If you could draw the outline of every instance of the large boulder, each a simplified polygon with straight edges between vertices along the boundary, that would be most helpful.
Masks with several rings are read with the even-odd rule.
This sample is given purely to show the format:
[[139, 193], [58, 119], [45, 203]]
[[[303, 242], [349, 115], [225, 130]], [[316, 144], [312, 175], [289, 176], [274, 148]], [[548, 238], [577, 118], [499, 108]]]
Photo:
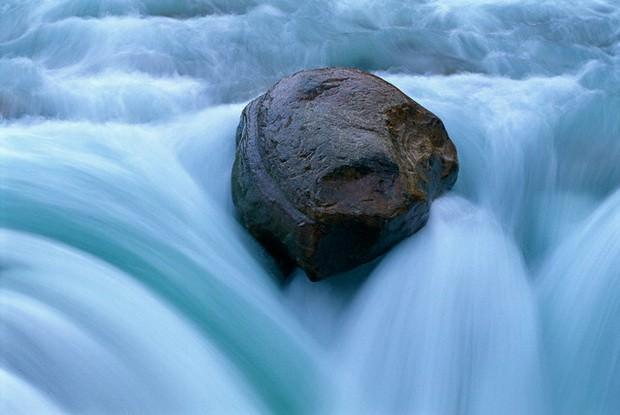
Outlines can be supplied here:
[[299, 72], [281, 80], [268, 91], [248, 104], [243, 111], [237, 133], [236, 157], [232, 174], [233, 199], [243, 225], [276, 259], [286, 274], [297, 264], [314, 281], [370, 261], [422, 227], [427, 220], [431, 201], [456, 183], [458, 168], [456, 150], [439, 118], [415, 102], [394, 86], [374, 75], [354, 69], [326, 68]]

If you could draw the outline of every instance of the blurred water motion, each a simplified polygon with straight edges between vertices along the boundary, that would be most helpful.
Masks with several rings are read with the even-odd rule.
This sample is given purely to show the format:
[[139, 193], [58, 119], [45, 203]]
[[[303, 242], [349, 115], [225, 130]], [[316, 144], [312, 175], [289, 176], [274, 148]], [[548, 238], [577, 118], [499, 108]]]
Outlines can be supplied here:
[[[336, 1], [248, 0], [4, 0], [0, 8], [0, 226], [0, 412], [10, 414], [214, 413], [484, 415], [508, 414], [617, 415], [620, 410], [620, 8], [616, 0], [559, 1], [469, 0], [340, 0]], [[229, 191], [235, 129], [242, 106], [281, 77], [304, 67], [354, 66], [378, 73], [442, 118], [458, 149], [462, 169], [454, 191], [434, 203], [428, 226], [377, 261], [346, 275], [312, 285], [299, 270], [290, 282], [279, 281], [272, 262], [235, 222]]]

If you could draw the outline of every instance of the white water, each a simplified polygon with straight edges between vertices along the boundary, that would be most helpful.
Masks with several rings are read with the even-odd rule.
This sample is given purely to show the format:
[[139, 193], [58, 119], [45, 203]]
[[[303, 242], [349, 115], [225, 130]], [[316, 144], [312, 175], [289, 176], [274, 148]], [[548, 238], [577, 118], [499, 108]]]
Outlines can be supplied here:
[[[617, 415], [620, 411], [620, 3], [616, 0], [434, 0], [411, 2], [388, 0], [291, 1], [205, 0], [4, 0], [0, 5], [0, 226], [0, 413], [159, 414], [214, 413], [484, 415], [511, 414]], [[330, 65], [354, 66], [377, 72], [441, 117], [458, 148], [462, 168], [455, 190], [434, 203], [428, 225], [376, 262], [344, 276], [312, 285], [301, 272], [283, 284], [269, 259], [235, 221], [228, 189], [236, 126], [243, 104], [281, 77], [298, 69]]]

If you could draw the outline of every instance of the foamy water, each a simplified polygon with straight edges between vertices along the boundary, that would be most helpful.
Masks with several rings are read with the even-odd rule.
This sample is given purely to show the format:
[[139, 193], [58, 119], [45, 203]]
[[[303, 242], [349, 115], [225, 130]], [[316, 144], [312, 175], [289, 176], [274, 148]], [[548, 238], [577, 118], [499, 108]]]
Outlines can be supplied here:
[[[102, 414], [244, 414], [255, 413], [469, 415], [526, 414], [617, 415], [620, 411], [620, 6], [617, 0], [560, 1], [450, 0], [407, 2], [392, 0], [291, 1], [195, 0], [4, 0], [0, 6], [0, 386], [0, 412], [10, 414], [83, 413]], [[374, 263], [341, 277], [313, 284], [299, 271], [286, 283], [279, 278], [270, 259], [235, 221], [229, 189], [236, 126], [243, 105], [283, 76], [300, 69], [324, 66], [352, 66], [378, 73], [442, 118], [460, 154], [460, 175], [454, 190], [434, 203], [428, 225]]]

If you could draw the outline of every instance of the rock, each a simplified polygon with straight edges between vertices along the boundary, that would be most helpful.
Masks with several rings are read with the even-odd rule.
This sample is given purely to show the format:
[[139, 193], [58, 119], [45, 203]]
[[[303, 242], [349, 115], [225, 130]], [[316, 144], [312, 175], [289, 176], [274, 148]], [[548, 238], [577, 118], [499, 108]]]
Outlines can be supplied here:
[[327, 68], [302, 71], [281, 80], [268, 91], [248, 104], [243, 111], [237, 133], [236, 157], [232, 174], [233, 199], [242, 223], [257, 240], [274, 256], [286, 274], [298, 264], [313, 281], [351, 269], [382, 254], [399, 241], [420, 229], [427, 220], [431, 201], [455, 183], [458, 171], [456, 150], [439, 118], [412, 100], [397, 88], [378, 77], [355, 69]]

